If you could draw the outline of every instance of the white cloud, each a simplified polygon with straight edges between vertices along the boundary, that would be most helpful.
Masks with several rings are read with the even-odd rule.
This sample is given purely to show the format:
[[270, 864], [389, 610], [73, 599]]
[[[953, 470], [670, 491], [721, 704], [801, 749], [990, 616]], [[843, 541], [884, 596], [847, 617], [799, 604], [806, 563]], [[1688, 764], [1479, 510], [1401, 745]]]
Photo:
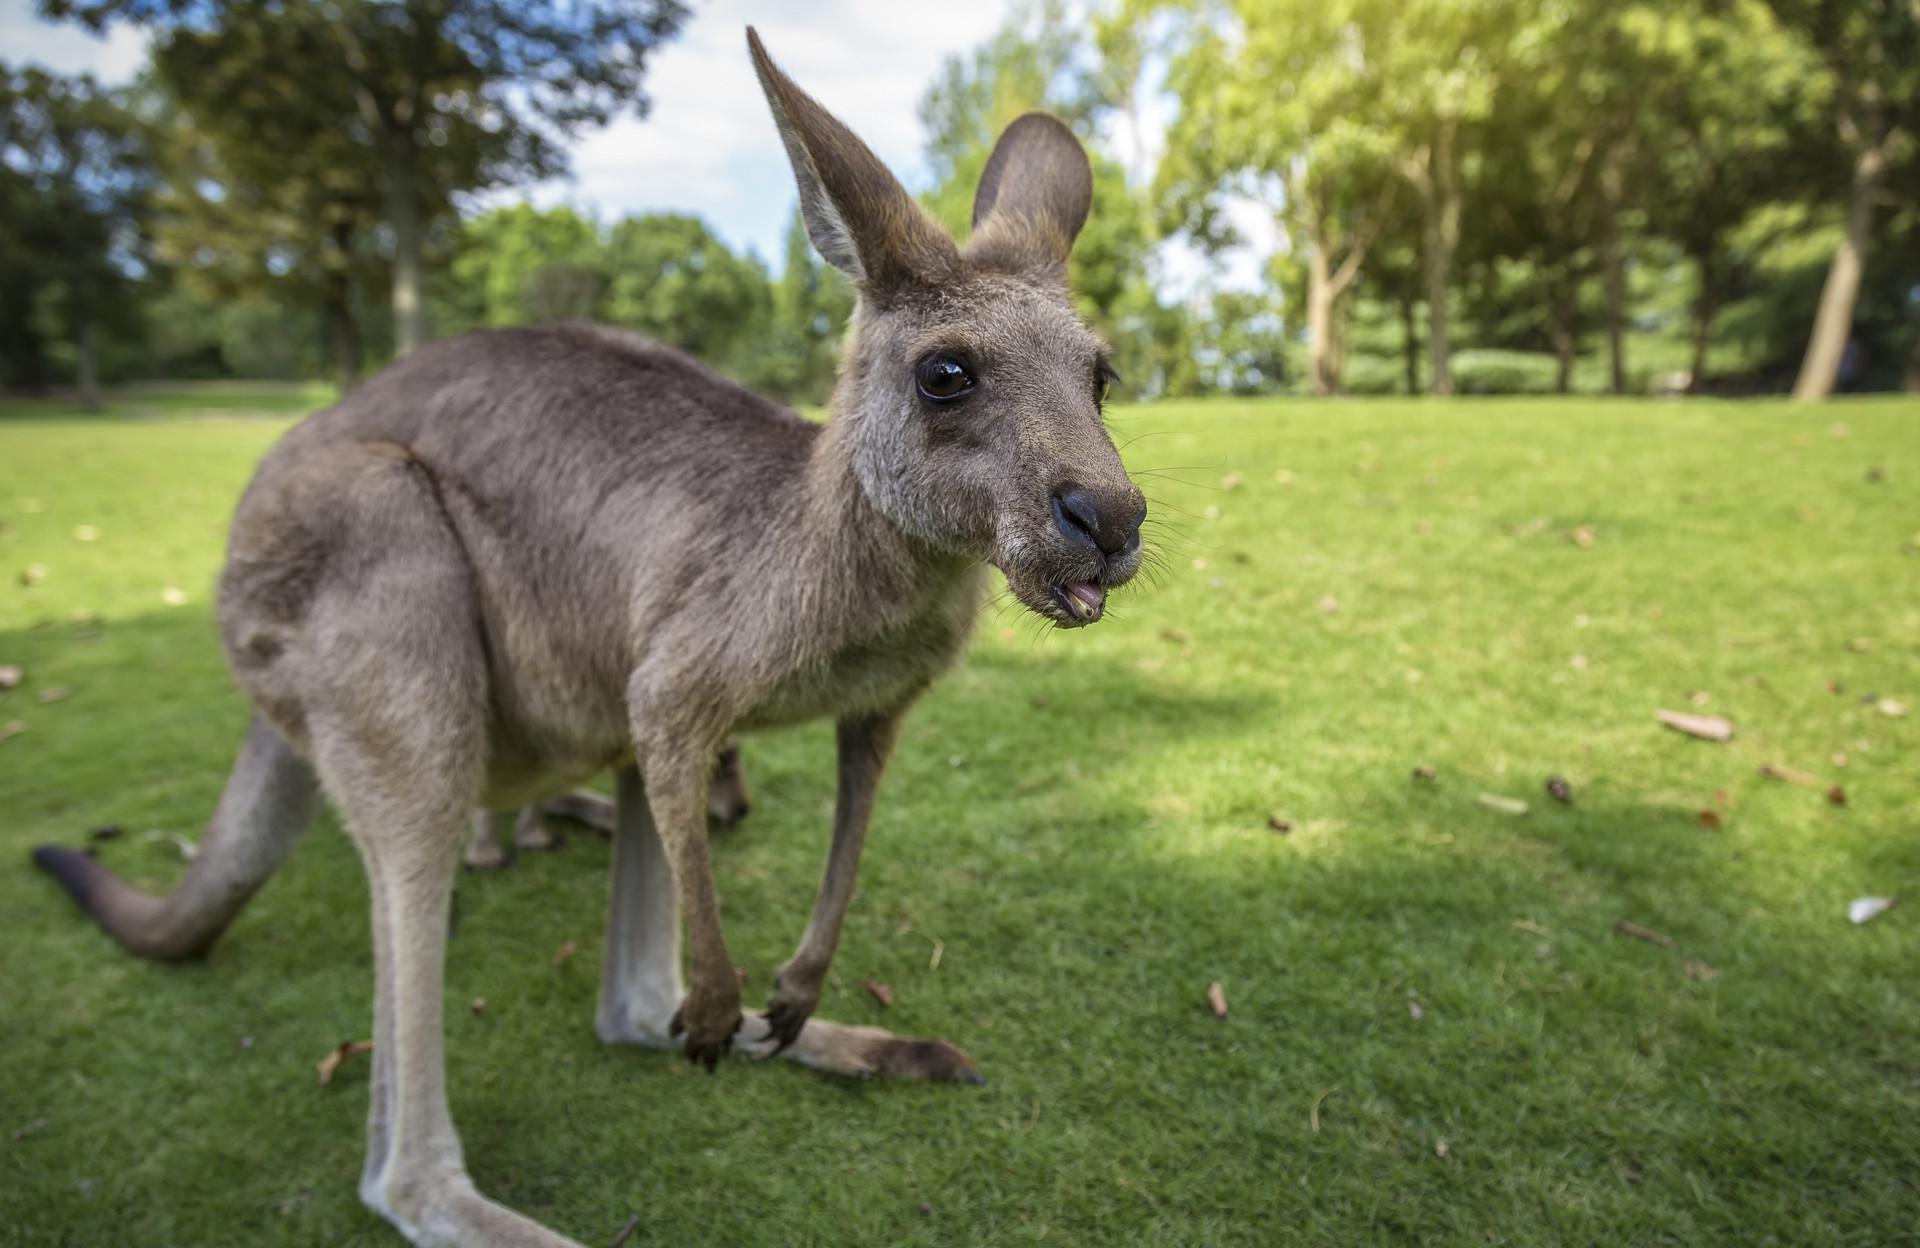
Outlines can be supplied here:
[[752, 23], [777, 62], [804, 88], [855, 130], [910, 187], [918, 189], [926, 178], [917, 103], [947, 54], [967, 50], [987, 37], [1002, 19], [1007, 0], [907, 4], [873, 0], [826, 0], [801, 6], [752, 0], [715, 0], [699, 7], [680, 39], [657, 54], [646, 78], [653, 109], [644, 121], [627, 117], [581, 139], [573, 149], [574, 178], [532, 188], [531, 197], [541, 204], [574, 203], [606, 217], [641, 211], [682, 211], [703, 216], [732, 246], [751, 246], [776, 265], [794, 192], [785, 157], [746, 54], [744, 28]]
[[145, 62], [147, 39], [143, 33], [125, 25], [116, 25], [104, 36], [94, 36], [75, 23], [52, 24], [36, 17], [34, 0], [0, 0], [0, 58], [14, 65], [36, 64], [61, 74], [89, 73], [106, 84], [119, 85], [132, 79]]

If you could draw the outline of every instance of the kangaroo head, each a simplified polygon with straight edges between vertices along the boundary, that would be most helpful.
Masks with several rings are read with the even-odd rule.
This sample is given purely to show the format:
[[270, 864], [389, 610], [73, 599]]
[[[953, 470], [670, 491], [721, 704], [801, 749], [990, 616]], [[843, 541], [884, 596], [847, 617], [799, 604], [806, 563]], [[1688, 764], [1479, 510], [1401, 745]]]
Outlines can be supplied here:
[[1103, 343], [1075, 314], [1068, 295], [1067, 257], [1090, 208], [1092, 181], [1087, 156], [1068, 128], [1053, 116], [1032, 112], [1009, 125], [990, 156], [976, 193], [970, 242], [958, 247], [854, 134], [783, 75], [749, 28], [749, 50], [794, 169], [805, 226], [819, 253], [853, 280], [859, 298], [833, 404], [834, 419], [858, 482], [876, 510], [901, 531], [941, 551], [994, 562], [1025, 606], [1067, 628], [1099, 620], [1108, 590], [1129, 580], [1140, 567], [1145, 498], [1128, 476], [1102, 421], [1101, 404], [1110, 375]]

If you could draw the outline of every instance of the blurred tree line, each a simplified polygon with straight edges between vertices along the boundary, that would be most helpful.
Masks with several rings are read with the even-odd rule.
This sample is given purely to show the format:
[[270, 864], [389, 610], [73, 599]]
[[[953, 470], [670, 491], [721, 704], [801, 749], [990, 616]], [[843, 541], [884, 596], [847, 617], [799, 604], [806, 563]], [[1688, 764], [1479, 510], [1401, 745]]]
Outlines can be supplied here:
[[[951, 56], [922, 100], [933, 213], [964, 237], [974, 185], [999, 129], [1031, 107], [1057, 112], [1090, 141], [1097, 206], [1072, 260], [1081, 310], [1113, 343], [1126, 388], [1140, 398], [1224, 392], [1756, 391], [1920, 386], [1920, 11], [1908, 0], [1107, 0], [1091, 7], [1036, 0], [971, 53]], [[729, 247], [696, 218], [662, 213], [607, 222], [522, 204], [462, 215], [473, 196], [564, 172], [564, 143], [624, 107], [643, 109], [645, 61], [688, 17], [677, 0], [601, 0], [552, 6], [505, 0], [42, 0], [46, 13], [91, 24], [132, 21], [154, 32], [152, 66], [130, 89], [0, 68], [0, 381], [17, 388], [140, 376], [334, 376], [343, 386], [432, 333], [580, 318], [628, 326], [687, 349], [741, 380], [797, 402], [823, 400], [852, 296], [792, 220], [778, 269]], [[1267, 219], [1284, 242], [1249, 290], [1221, 280], [1242, 222]]]

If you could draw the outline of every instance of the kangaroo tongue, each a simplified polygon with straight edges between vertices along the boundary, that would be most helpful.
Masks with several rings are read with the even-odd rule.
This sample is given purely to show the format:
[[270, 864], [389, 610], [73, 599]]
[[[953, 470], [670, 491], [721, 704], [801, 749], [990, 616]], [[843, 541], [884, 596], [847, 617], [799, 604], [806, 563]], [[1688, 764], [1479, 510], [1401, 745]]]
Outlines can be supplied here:
[[1080, 620], [1090, 619], [1101, 610], [1104, 600], [1104, 589], [1096, 584], [1083, 582], [1067, 584], [1064, 588], [1065, 594], [1069, 607]]

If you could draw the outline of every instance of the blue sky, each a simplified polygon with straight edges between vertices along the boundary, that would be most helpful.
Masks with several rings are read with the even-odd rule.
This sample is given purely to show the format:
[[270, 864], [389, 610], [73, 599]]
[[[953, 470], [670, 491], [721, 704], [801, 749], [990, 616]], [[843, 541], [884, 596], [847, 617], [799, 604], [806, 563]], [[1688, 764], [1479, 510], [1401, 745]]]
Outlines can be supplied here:
[[[776, 267], [794, 191], [786, 160], [745, 54], [744, 27], [753, 23], [775, 57], [798, 82], [856, 130], [910, 187], [919, 191], [927, 181], [917, 103], [947, 54], [967, 52], [987, 38], [1011, 10], [1010, 0], [807, 0], [693, 0], [693, 17], [678, 39], [657, 54], [647, 78], [653, 109], [644, 122], [627, 115], [576, 140], [572, 148], [573, 177], [495, 196], [500, 203], [529, 198], [544, 206], [568, 203], [608, 220], [630, 213], [669, 210], [699, 215], [734, 247], [750, 247]], [[138, 72], [145, 58], [145, 36], [123, 24], [96, 38], [77, 26], [39, 21], [33, 0], [0, 0], [0, 57], [13, 63], [38, 62], [65, 74], [86, 71], [107, 82], [124, 82]], [[1187, 288], [1201, 275], [1200, 259], [1176, 246], [1162, 253], [1163, 285]], [[1248, 252], [1228, 263], [1228, 284], [1248, 287], [1260, 281], [1260, 255]], [[1258, 210], [1233, 214], [1267, 251], [1273, 244], [1270, 218]], [[1142, 139], [1149, 152], [1156, 150], [1164, 118], [1149, 116]]]

